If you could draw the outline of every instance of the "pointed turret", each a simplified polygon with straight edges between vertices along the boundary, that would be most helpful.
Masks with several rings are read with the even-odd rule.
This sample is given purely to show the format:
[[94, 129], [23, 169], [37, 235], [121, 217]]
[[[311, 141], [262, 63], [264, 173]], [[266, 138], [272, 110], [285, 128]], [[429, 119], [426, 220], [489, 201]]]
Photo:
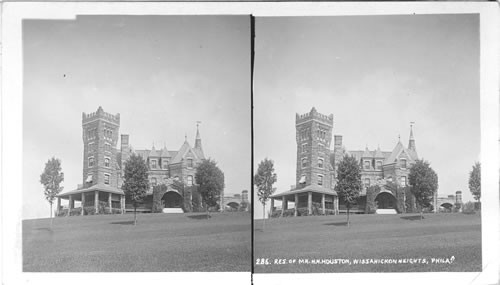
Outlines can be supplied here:
[[413, 121], [410, 125], [410, 135], [409, 140], [408, 149], [413, 151], [416, 152], [416, 146], [412, 128], [413, 126]]
[[200, 122], [198, 121], [196, 126], [197, 126], [196, 136], [195, 143], [195, 148], [202, 150], [200, 149], [202, 149], [201, 138], [199, 131], [199, 124]]
[[371, 152], [369, 150], [367, 146], [366, 145], [365, 150], [362, 157], [365, 158], [369, 158], [373, 156]]

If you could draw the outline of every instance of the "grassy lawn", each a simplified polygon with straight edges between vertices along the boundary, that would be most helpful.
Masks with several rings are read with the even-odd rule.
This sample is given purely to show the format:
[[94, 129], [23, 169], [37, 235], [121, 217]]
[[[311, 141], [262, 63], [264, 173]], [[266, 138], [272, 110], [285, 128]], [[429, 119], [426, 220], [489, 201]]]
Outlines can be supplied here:
[[50, 219], [23, 220], [23, 271], [28, 272], [76, 272], [80, 271], [93, 272], [158, 272], [181, 271], [251, 271], [251, 226], [250, 213], [213, 213], [211, 219], [206, 220], [204, 214], [192, 213], [188, 214], [139, 214], [137, 227], [133, 225], [133, 214], [96, 216], [70, 217], [55, 218], [52, 230], [50, 228]]
[[[423, 221], [416, 214], [394, 215], [351, 215], [351, 227], [345, 227], [346, 215], [266, 219], [265, 232], [262, 231], [262, 220], [255, 220], [254, 225], [254, 261], [256, 273], [276, 273], [287, 272], [291, 273], [324, 272], [376, 272], [481, 271], [481, 223], [479, 214], [469, 215], [459, 214], [426, 214]], [[378, 261], [372, 261], [368, 264], [354, 264], [354, 259], [383, 259], [426, 258], [427, 264], [420, 260], [413, 263], [381, 264], [372, 264]], [[308, 260], [327, 259], [331, 262], [335, 259], [349, 259], [350, 264], [318, 264], [299, 263], [299, 259]], [[449, 258], [450, 263], [432, 263], [431, 258]], [[267, 258], [270, 263], [266, 265], [255, 265], [258, 258]], [[282, 264], [275, 263], [275, 259], [281, 259]]]

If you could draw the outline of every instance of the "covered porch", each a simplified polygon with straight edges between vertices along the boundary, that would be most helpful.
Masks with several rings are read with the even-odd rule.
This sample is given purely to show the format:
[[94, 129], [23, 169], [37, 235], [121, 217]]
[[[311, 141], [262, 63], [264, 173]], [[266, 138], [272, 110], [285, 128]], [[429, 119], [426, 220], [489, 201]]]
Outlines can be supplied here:
[[[275, 194], [271, 196], [271, 208], [270, 217], [277, 215], [281, 217], [292, 215], [296, 217], [302, 215], [327, 215], [329, 214], [338, 215], [338, 198], [337, 193], [333, 190], [314, 185], [310, 185], [300, 189], [294, 189], [286, 192]], [[276, 200], [281, 202], [281, 210], [276, 210], [275, 205]]]
[[[57, 201], [56, 216], [84, 215], [93, 214], [115, 214], [119, 213], [121, 214], [125, 213], [125, 195], [121, 189], [111, 187], [107, 185], [94, 185], [88, 188], [78, 189], [57, 195]], [[61, 204], [62, 200], [68, 200], [68, 205], [66, 209]], [[74, 207], [77, 202], [80, 207]]]

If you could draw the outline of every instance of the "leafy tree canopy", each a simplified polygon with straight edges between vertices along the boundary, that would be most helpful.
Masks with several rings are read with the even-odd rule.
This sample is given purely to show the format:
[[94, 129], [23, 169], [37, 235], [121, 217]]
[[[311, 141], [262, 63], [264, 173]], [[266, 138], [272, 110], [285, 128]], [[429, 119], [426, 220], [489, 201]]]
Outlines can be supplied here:
[[207, 206], [212, 207], [216, 206], [220, 199], [221, 193], [225, 187], [224, 178], [224, 174], [222, 170], [218, 167], [216, 162], [212, 159], [208, 159], [202, 161], [197, 167], [195, 177], [196, 182], [199, 186], [198, 190]]
[[273, 160], [266, 158], [259, 163], [258, 167], [257, 172], [254, 176], [254, 183], [257, 188], [257, 194], [261, 203], [265, 205], [270, 196], [274, 193], [275, 189], [271, 186], [277, 181], [277, 176], [274, 170], [274, 164]]
[[476, 200], [480, 201], [481, 193], [481, 164], [478, 162], [476, 162], [471, 172], [470, 171], [469, 182], [469, 188], [471, 192]]
[[338, 194], [344, 201], [349, 209], [351, 205], [355, 204], [360, 194], [362, 188], [361, 177], [361, 168], [357, 160], [352, 156], [345, 155], [338, 165], [337, 170], [337, 182], [335, 186], [335, 190]]
[[138, 203], [142, 202], [146, 194], [149, 187], [148, 172], [148, 167], [146, 162], [141, 156], [136, 154], [132, 154], [126, 162], [124, 172], [124, 180], [121, 188], [130, 199], [136, 208]]
[[411, 187], [411, 191], [415, 198], [418, 204], [422, 207], [428, 207], [432, 205], [433, 197], [438, 188], [438, 177], [435, 171], [431, 168], [429, 162], [422, 160], [417, 160], [415, 164], [411, 167], [408, 179]]
[[53, 157], [49, 159], [45, 165], [45, 168], [43, 172], [40, 177], [40, 182], [44, 187], [44, 193], [45, 197], [50, 204], [52, 204], [55, 197], [58, 194], [63, 190], [63, 187], [59, 185], [64, 181], [64, 173], [60, 171], [62, 170], [61, 165], [61, 161]]

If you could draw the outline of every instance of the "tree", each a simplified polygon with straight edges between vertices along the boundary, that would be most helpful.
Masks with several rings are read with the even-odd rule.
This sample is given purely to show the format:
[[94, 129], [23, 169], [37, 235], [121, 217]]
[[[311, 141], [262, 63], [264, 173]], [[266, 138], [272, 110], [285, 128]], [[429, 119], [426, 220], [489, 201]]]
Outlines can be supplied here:
[[335, 190], [338, 194], [340, 198], [342, 198], [346, 205], [347, 211], [347, 226], [350, 226], [349, 215], [350, 209], [352, 205], [356, 204], [357, 200], [359, 197], [362, 186], [361, 179], [361, 168], [357, 160], [352, 156], [345, 155], [338, 165], [337, 170], [337, 183], [335, 186]]
[[221, 193], [224, 188], [224, 174], [215, 161], [211, 159], [203, 160], [197, 167], [195, 177], [196, 182], [199, 186], [198, 191], [202, 198], [202, 200], [205, 205], [207, 215], [207, 219], [210, 217], [209, 212], [209, 207], [215, 207], [220, 200]]
[[480, 203], [481, 193], [481, 164], [478, 162], [476, 162], [471, 172], [470, 171], [469, 182], [469, 188], [472, 194], [476, 200]]
[[429, 162], [422, 160], [417, 160], [415, 164], [410, 168], [409, 179], [409, 184], [411, 187], [411, 192], [420, 208], [421, 219], [423, 219], [423, 207], [431, 207], [434, 195], [438, 188], [438, 177], [434, 170], [430, 166]]
[[53, 202], [57, 194], [58, 194], [64, 189], [60, 185], [64, 180], [64, 173], [60, 171], [62, 170], [61, 165], [61, 161], [53, 157], [49, 159], [45, 165], [45, 168], [40, 177], [40, 182], [44, 187], [44, 193], [45, 197], [50, 204], [50, 208], [51, 228], [52, 228], [53, 221], [52, 210]]
[[134, 209], [134, 225], [138, 224], [137, 223], [137, 217], [136, 213], [138, 205], [142, 202], [146, 195], [147, 191], [149, 187], [148, 172], [149, 170], [146, 162], [140, 155], [132, 154], [126, 162], [124, 170], [124, 180], [121, 188], [125, 193], [125, 194], [132, 202]]
[[268, 198], [273, 194], [275, 190], [272, 186], [277, 180], [277, 176], [274, 170], [274, 164], [273, 160], [266, 158], [259, 163], [258, 167], [257, 172], [254, 176], [254, 183], [257, 188], [257, 193], [259, 200], [263, 205], [263, 231], [265, 228], [265, 208]]

